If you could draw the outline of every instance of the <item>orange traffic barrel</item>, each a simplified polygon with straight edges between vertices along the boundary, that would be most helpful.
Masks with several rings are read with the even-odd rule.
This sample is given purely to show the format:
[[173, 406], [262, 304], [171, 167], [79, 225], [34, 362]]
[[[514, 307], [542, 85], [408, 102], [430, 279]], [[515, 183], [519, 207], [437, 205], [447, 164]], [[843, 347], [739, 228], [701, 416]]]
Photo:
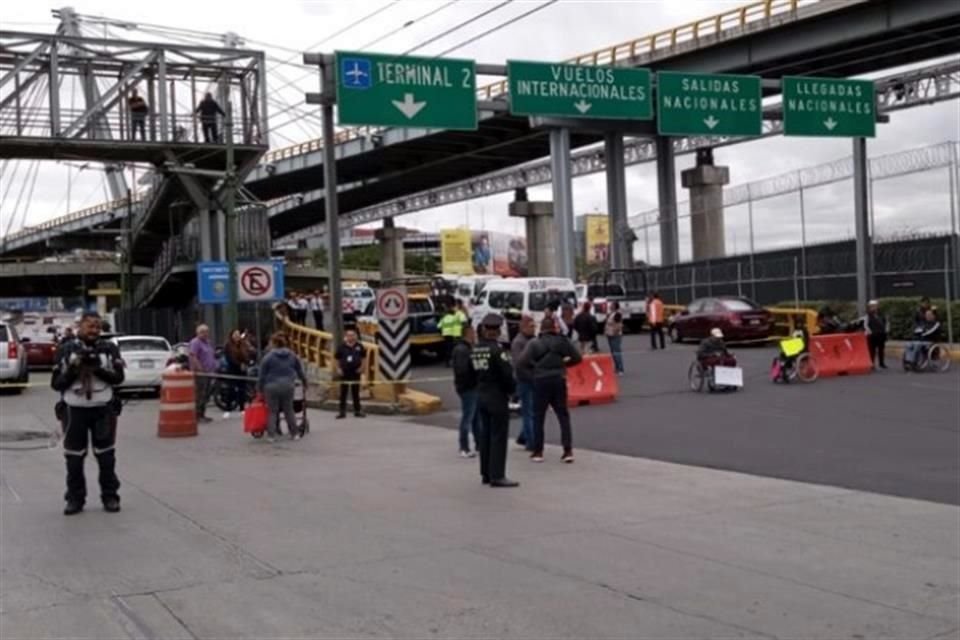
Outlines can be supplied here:
[[197, 425], [195, 380], [192, 372], [169, 370], [163, 373], [162, 380], [158, 427], [158, 437], [186, 437], [198, 435]]

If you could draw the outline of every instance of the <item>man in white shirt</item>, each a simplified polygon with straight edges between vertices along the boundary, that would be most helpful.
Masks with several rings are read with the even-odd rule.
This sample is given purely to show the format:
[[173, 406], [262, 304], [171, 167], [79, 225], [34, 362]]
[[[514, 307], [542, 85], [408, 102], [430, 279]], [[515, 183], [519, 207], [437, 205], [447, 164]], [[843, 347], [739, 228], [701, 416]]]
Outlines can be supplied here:
[[310, 310], [312, 313], [316, 329], [320, 331], [324, 331], [324, 321], [323, 317], [324, 307], [322, 297], [320, 291], [314, 291], [309, 300], [310, 305]]

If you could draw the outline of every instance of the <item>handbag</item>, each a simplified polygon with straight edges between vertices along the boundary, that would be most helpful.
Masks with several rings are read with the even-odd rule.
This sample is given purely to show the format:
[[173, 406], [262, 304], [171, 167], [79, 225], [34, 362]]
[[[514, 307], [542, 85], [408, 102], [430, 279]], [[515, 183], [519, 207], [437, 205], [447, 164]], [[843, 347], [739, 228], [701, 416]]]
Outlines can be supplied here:
[[245, 408], [243, 416], [244, 432], [249, 433], [261, 432], [266, 430], [269, 415], [267, 406], [261, 394], [257, 394], [251, 403]]

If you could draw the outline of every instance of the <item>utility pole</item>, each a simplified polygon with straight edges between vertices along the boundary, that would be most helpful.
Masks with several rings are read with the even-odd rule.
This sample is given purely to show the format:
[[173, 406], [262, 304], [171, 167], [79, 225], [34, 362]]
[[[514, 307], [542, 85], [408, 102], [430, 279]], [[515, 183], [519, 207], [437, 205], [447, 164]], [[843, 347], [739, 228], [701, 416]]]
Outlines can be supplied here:
[[236, 178], [234, 156], [234, 145], [232, 129], [232, 104], [229, 100], [226, 104], [224, 124], [224, 134], [226, 138], [226, 167], [224, 176], [225, 202], [225, 246], [229, 272], [228, 301], [226, 312], [224, 332], [228, 336], [238, 325], [238, 292], [236, 243], [237, 221], [235, 205]]

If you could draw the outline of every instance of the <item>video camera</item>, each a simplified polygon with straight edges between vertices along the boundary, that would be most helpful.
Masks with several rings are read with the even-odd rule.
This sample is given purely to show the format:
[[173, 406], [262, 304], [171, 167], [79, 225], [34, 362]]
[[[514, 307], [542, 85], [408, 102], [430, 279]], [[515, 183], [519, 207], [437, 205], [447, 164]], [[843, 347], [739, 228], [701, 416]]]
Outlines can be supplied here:
[[97, 367], [100, 363], [99, 351], [94, 347], [83, 345], [82, 347], [71, 354], [71, 364], [84, 367]]

